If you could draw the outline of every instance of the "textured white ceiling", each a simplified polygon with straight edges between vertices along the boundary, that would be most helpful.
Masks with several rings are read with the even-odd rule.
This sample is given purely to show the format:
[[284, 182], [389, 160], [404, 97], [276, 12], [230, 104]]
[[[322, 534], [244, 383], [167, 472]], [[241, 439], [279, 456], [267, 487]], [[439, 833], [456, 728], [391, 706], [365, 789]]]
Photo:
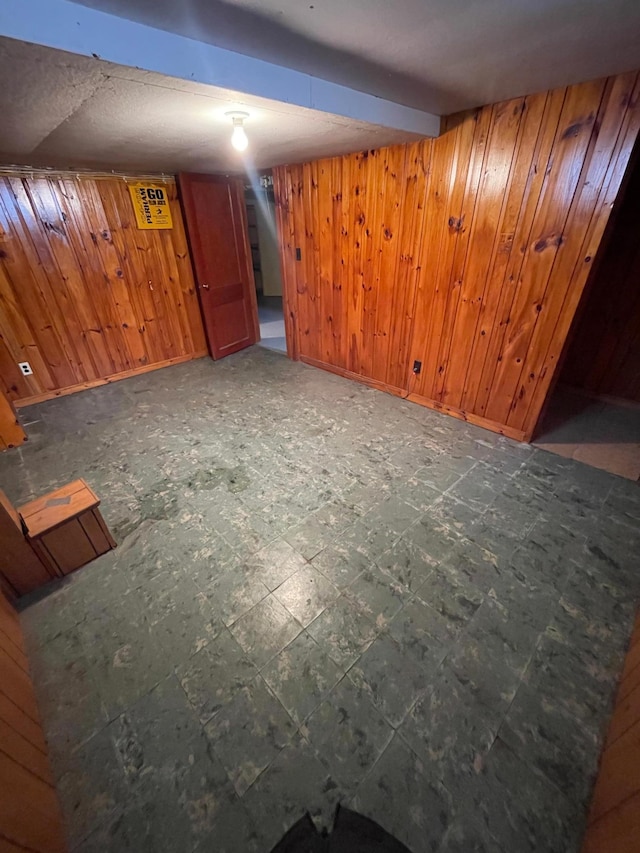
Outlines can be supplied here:
[[412, 139], [411, 134], [201, 84], [194, 83], [8, 39], [0, 39], [0, 113], [3, 122], [0, 137], [0, 163], [67, 168], [90, 168], [173, 173], [177, 171], [238, 172], [245, 168], [241, 156], [230, 147], [231, 124], [224, 111], [242, 108], [251, 114], [245, 126], [250, 140], [249, 163], [260, 169], [285, 162], [298, 162]]
[[441, 115], [491, 102], [634, 69], [640, 67], [640, 0], [304, 0], [73, 0], [78, 3], [256, 57], [401, 103]]

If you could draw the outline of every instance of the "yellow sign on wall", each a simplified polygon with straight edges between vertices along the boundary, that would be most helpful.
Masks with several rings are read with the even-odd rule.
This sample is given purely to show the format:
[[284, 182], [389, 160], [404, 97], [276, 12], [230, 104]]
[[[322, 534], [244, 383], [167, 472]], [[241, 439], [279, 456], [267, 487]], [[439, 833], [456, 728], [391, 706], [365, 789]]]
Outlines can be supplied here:
[[139, 229], [172, 229], [172, 219], [166, 186], [143, 183], [133, 183], [129, 185], [129, 190], [132, 200], [137, 223]]

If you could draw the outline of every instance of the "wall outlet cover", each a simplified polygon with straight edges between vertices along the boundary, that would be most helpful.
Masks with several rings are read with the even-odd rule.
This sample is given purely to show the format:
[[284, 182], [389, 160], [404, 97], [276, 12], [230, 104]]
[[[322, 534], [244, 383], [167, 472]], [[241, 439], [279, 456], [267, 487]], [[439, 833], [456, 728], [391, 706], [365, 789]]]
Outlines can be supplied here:
[[18, 364], [19, 367], [24, 376], [28, 376], [33, 374], [33, 371], [31, 367], [29, 362], [23, 362]]

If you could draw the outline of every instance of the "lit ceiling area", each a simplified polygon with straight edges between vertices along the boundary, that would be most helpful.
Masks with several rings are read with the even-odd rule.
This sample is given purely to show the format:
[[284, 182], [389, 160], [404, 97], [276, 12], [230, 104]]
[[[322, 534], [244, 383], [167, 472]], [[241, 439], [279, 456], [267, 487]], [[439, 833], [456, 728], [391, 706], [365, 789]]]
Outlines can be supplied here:
[[635, 69], [640, 66], [640, 2], [636, 0], [81, 0], [79, 0], [74, 2], [265, 60], [396, 102], [441, 115], [509, 98]]
[[[640, 2], [636, 0], [305, 0], [5, 0], [0, 5], [0, 108], [4, 125], [0, 137], [0, 163], [23, 165], [174, 173], [179, 170], [234, 172], [332, 156], [438, 134], [439, 117], [465, 108], [640, 68]], [[231, 147], [231, 111], [245, 112], [249, 149], [243, 157]]]
[[[2, 117], [0, 163], [63, 168], [91, 168], [153, 172], [202, 171], [240, 172], [247, 163], [259, 169], [286, 162], [296, 162], [409, 140], [414, 134], [236, 92], [0, 37], [0, 113]], [[233, 125], [224, 112], [239, 110], [249, 113], [245, 126], [251, 144], [245, 159], [229, 145]]]

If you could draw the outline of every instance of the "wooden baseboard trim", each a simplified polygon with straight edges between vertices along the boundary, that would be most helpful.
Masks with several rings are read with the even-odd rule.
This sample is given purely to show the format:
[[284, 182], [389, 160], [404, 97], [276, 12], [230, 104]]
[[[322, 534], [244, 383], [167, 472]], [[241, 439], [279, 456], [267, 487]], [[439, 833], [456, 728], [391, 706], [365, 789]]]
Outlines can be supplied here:
[[407, 399], [434, 410], [439, 411], [456, 418], [497, 433], [520, 442], [526, 441], [526, 433], [522, 430], [516, 429], [468, 412], [446, 405], [439, 401], [435, 401], [417, 394], [408, 394]]
[[302, 355], [298, 359], [307, 365], [319, 368], [345, 378], [353, 380], [398, 397], [406, 397], [406, 391], [371, 378], [355, 373], [343, 368], [333, 365]]
[[409, 393], [405, 390], [352, 372], [340, 367], [322, 362], [316, 359], [301, 355], [300, 360], [305, 364], [325, 370], [345, 378], [351, 379], [374, 388], [440, 412], [481, 427], [521, 442], [526, 440], [525, 432], [455, 408], [414, 393]]
[[104, 385], [173, 365], [197, 359], [208, 355], [208, 351], [204, 350], [193, 353], [142, 366], [105, 377], [50, 391], [24, 398], [14, 401], [14, 407], [19, 408], [26, 407], [31, 405]]

